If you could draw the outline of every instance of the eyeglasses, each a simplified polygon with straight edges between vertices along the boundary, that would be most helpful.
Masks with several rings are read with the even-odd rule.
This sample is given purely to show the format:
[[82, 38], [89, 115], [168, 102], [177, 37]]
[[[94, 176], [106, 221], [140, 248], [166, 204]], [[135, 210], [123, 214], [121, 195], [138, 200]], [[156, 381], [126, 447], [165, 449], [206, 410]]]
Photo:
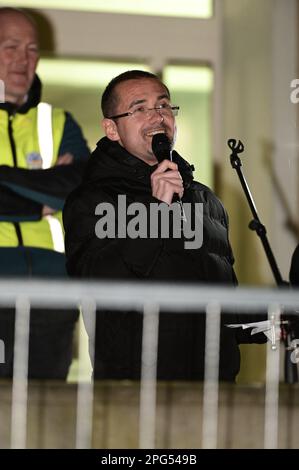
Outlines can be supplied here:
[[109, 119], [116, 119], [124, 117], [131, 116], [136, 119], [140, 120], [149, 118], [154, 110], [159, 113], [162, 116], [168, 117], [171, 116], [177, 116], [179, 108], [179, 106], [175, 106], [168, 104], [165, 103], [158, 106], [152, 107], [154, 108], [149, 108], [144, 106], [140, 106], [133, 111], [124, 113], [117, 115], [109, 117]]

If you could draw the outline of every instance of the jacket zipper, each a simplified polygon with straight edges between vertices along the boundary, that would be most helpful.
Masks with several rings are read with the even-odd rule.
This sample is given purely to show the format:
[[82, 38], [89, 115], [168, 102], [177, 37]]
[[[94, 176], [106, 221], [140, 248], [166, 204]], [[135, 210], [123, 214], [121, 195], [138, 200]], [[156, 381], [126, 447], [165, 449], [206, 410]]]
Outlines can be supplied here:
[[[8, 131], [11, 148], [13, 159], [14, 167], [17, 167], [17, 161], [16, 148], [13, 136], [13, 131], [12, 127], [13, 117], [12, 115], [9, 115], [8, 124]], [[22, 236], [20, 224], [17, 222], [13, 222], [13, 224], [15, 228], [16, 234], [18, 241], [19, 246], [24, 246], [23, 238]]]

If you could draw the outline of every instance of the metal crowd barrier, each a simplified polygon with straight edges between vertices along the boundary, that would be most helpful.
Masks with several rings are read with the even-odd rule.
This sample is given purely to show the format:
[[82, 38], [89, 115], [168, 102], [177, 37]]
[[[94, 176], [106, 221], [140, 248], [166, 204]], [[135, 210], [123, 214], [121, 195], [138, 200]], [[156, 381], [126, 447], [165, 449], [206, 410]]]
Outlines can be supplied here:
[[[139, 431], [139, 448], [155, 448], [156, 418], [156, 392], [157, 388], [156, 375], [159, 313], [160, 309], [174, 312], [195, 312], [204, 309], [207, 315], [206, 331], [205, 378], [203, 385], [202, 448], [217, 448], [218, 422], [218, 400], [219, 392], [218, 373], [220, 314], [222, 309], [237, 309], [240, 314], [268, 309], [269, 317], [278, 320], [283, 308], [299, 310], [299, 291], [291, 290], [230, 288], [192, 285], [141, 283], [50, 281], [1, 280], [0, 285], [0, 307], [16, 306], [14, 364], [12, 387], [11, 430], [11, 448], [26, 448], [28, 378], [27, 380], [30, 308], [35, 306], [49, 308], [71, 308], [80, 306], [87, 321], [87, 328], [90, 334], [94, 333], [96, 308], [119, 309], [137, 309], [143, 312], [142, 367], [140, 386]], [[264, 440], [263, 447], [268, 448], [276, 448], [278, 444], [279, 358], [279, 348], [275, 351], [268, 342], [265, 395]], [[77, 390], [76, 435], [76, 448], [92, 448], [92, 438], [94, 386], [92, 378], [90, 382], [79, 382]], [[82, 348], [79, 343], [79, 368], [81, 362]]]

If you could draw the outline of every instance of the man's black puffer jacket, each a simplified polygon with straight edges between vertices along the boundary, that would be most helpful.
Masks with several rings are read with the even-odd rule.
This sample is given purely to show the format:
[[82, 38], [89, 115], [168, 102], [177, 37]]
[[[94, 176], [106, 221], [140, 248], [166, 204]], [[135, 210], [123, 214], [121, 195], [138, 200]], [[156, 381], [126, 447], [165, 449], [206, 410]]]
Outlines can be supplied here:
[[[130, 238], [98, 239], [95, 234], [95, 226], [100, 217], [94, 213], [98, 203], [109, 202], [114, 206], [116, 215], [118, 195], [126, 195], [127, 204], [134, 202], [142, 202], [148, 209], [151, 202], [160, 202], [151, 195], [150, 176], [154, 168], [129, 153], [117, 143], [103, 137], [98, 144], [89, 161], [82, 184], [68, 197], [64, 211], [64, 221], [66, 236], [67, 269], [70, 276], [82, 278], [90, 278], [140, 280], [204, 283], [236, 285], [236, 278], [233, 268], [233, 257], [228, 238], [227, 215], [221, 203], [208, 187], [193, 181], [191, 166], [173, 151], [173, 160], [177, 163], [184, 182], [184, 194], [182, 202], [203, 203], [204, 217], [202, 248], [196, 249], [184, 249], [184, 239], [166, 238]], [[158, 358], [158, 379], [194, 380], [203, 378], [205, 323], [204, 315], [164, 313], [160, 316]], [[97, 311], [95, 378], [138, 378], [140, 374], [140, 360], [142, 316], [135, 312], [122, 313]], [[239, 369], [240, 360], [236, 334], [236, 330], [227, 328], [222, 325], [220, 364], [220, 379], [233, 381]], [[225, 323], [236, 318], [226, 318]]]

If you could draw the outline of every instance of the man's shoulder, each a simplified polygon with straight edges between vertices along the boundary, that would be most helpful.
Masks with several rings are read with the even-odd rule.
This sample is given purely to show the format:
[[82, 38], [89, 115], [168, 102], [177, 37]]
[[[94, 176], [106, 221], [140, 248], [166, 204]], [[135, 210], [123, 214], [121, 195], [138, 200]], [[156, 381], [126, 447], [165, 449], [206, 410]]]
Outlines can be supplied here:
[[205, 199], [210, 199], [208, 200], [214, 201], [222, 206], [222, 202], [220, 200], [211, 188], [204, 184], [197, 181], [193, 181], [191, 185], [192, 190], [199, 194], [204, 195]]
[[84, 182], [77, 187], [67, 196], [66, 201], [64, 207], [64, 212], [70, 212], [70, 211], [86, 213], [94, 212], [96, 206], [104, 201], [109, 201], [110, 199], [109, 194], [101, 188], [98, 187], [95, 183], [91, 182], [86, 183]]
[[206, 210], [213, 218], [221, 220], [224, 225], [227, 225], [227, 215], [226, 210], [222, 202], [213, 191], [212, 189], [202, 183], [197, 181], [193, 181], [191, 186], [192, 192], [193, 190], [195, 196], [194, 198], [195, 202], [205, 203], [206, 207]]

